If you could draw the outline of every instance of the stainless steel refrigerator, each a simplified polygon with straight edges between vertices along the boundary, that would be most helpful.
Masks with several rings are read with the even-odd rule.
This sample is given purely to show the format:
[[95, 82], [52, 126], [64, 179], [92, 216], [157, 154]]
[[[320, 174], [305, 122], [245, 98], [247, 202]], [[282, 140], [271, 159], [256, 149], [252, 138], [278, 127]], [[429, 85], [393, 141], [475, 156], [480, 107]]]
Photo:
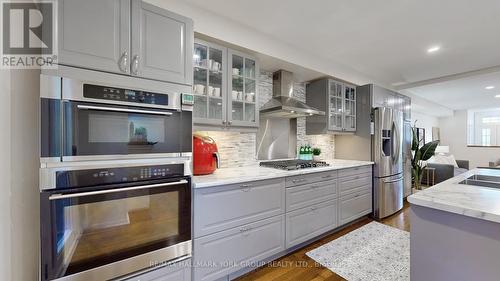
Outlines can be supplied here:
[[335, 157], [341, 159], [365, 160], [375, 162], [374, 169], [373, 194], [373, 216], [378, 219], [389, 216], [402, 208], [403, 198], [411, 194], [411, 98], [373, 84], [356, 87], [357, 97], [356, 103], [357, 113], [357, 129], [354, 135], [339, 135], [335, 137]]
[[374, 132], [372, 142], [373, 161], [375, 162], [374, 168], [373, 191], [373, 216], [376, 218], [384, 218], [402, 209], [403, 205], [403, 190], [404, 186], [403, 167], [403, 115], [401, 111], [386, 107], [378, 107], [373, 110]]

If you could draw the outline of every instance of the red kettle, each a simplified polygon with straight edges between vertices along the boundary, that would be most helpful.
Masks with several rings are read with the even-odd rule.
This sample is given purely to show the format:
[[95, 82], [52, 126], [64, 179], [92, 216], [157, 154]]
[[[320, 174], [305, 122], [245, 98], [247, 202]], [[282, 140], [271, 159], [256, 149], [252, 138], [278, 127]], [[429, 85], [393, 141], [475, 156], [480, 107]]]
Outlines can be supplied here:
[[220, 159], [217, 146], [214, 140], [211, 137], [193, 134], [193, 171], [194, 175], [203, 175], [212, 174], [220, 165]]

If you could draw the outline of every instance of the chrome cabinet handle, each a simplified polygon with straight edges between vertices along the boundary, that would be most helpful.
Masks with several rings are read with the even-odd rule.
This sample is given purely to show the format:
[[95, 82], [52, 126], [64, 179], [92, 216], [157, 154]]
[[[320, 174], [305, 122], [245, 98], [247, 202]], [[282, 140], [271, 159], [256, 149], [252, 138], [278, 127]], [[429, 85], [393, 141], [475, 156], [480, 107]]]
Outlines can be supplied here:
[[326, 175], [321, 177], [324, 179], [330, 178], [333, 176], [331, 175]]
[[118, 64], [119, 68], [122, 72], [127, 73], [128, 71], [128, 53], [129, 52], [125, 51], [120, 58]]
[[242, 186], [241, 191], [244, 192], [249, 192], [251, 190], [250, 186]]
[[[252, 231], [252, 228], [247, 226], [243, 227], [242, 227], [238, 230], [242, 233], [245, 233], [250, 231], [251, 229]], [[247, 233], [246, 235], [248, 235]]]
[[296, 179], [292, 180], [293, 183], [297, 183], [305, 181], [305, 179]]
[[78, 110], [79, 109], [96, 110], [109, 111], [120, 112], [133, 113], [152, 114], [161, 115], [165, 115], [169, 116], [173, 114], [174, 113], [168, 112], [157, 111], [147, 110], [131, 109], [125, 108], [105, 107], [97, 106], [81, 105], [77, 105]]
[[183, 184], [188, 184], [187, 180], [180, 180], [180, 181], [158, 184], [146, 185], [133, 187], [121, 188], [106, 190], [102, 190], [86, 192], [79, 193], [65, 194], [55, 194], [50, 196], [48, 200], [56, 200], [63, 199], [80, 197], [96, 195], [102, 194], [106, 194], [119, 192], [128, 191], [147, 189], [176, 185]]
[[318, 210], [317, 209], [317, 207], [314, 206], [309, 209], [312, 211]]
[[138, 75], [139, 65], [139, 55], [135, 55], [132, 62], [131, 70], [134, 75]]
[[228, 125], [232, 125], [232, 121], [228, 121], [228, 123], [227, 121]]
[[315, 185], [313, 185], [309, 188], [314, 189], [319, 188], [319, 186]]
[[225, 125], [226, 125], [227, 121], [226, 123], [226, 120], [222, 120], [222, 124]]

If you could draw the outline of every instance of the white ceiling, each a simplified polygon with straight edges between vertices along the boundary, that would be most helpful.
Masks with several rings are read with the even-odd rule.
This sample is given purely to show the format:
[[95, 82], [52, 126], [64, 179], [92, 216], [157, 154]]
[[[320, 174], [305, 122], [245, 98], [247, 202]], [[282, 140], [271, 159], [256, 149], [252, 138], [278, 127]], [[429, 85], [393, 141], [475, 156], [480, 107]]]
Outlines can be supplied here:
[[[454, 110], [495, 107], [500, 107], [500, 98], [495, 98], [495, 95], [500, 95], [500, 72], [477, 75], [460, 79], [427, 85], [409, 89], [410, 93], [429, 100]], [[485, 87], [491, 85], [496, 87], [491, 90], [484, 89]]]
[[[186, 2], [263, 33], [303, 51], [316, 55], [334, 64], [346, 66], [388, 85], [398, 85], [500, 65], [500, 1], [496, 0], [473, 1], [469, 0], [319, 0], [283, 0], [279, 1], [257, 0], [185, 0]], [[409, 90], [417, 95], [442, 103], [444, 99], [450, 108], [462, 108], [467, 102], [448, 103], [458, 98], [476, 102], [485, 100], [472, 98], [476, 86], [484, 87], [479, 80], [473, 85], [467, 80], [457, 82], [455, 86], [450, 83]], [[433, 45], [440, 45], [442, 50], [430, 55], [425, 51]], [[450, 94], [458, 95], [454, 98], [444, 98]], [[438, 91], [443, 98], [434, 98]], [[466, 87], [459, 90], [455, 87]]]

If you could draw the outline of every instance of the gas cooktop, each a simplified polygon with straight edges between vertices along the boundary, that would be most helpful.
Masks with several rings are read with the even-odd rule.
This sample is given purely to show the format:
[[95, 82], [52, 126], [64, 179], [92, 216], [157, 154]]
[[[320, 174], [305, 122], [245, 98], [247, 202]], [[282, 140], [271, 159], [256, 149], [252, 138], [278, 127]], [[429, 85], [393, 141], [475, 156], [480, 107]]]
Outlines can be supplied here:
[[285, 170], [295, 170], [308, 168], [321, 167], [325, 167], [330, 165], [323, 161], [301, 160], [279, 160], [277, 161], [272, 161], [260, 162], [260, 166], [273, 168]]

